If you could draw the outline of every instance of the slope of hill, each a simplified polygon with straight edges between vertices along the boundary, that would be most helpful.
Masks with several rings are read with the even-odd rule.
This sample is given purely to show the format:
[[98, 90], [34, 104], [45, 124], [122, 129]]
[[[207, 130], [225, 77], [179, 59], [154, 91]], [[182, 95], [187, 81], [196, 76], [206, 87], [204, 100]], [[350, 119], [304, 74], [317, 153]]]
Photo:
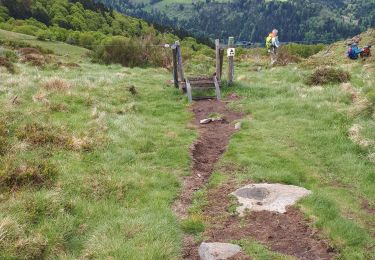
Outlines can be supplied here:
[[[236, 59], [235, 84], [228, 88], [223, 81], [222, 92], [230, 107], [243, 113], [241, 128], [231, 139], [228, 150], [215, 166], [214, 172], [205, 186], [195, 192], [187, 219], [179, 220], [171, 208], [182, 187], [182, 179], [190, 174], [189, 148], [199, 133], [191, 122], [193, 115], [184, 95], [166, 83], [171, 79], [171, 72], [160, 68], [125, 68], [118, 65], [93, 64], [85, 54], [89, 50], [59, 42], [45, 42], [26, 35], [1, 31], [0, 59], [0, 215], [0, 254], [4, 259], [182, 259], [187, 240], [194, 252], [201, 241], [217, 239], [213, 234], [230, 226], [242, 232], [221, 232], [228, 235], [219, 239], [241, 245], [244, 254], [254, 259], [291, 259], [306, 256], [306, 248], [299, 252], [294, 245], [308, 242], [312, 237], [329, 245], [329, 253], [340, 259], [374, 259], [375, 155], [375, 131], [374, 114], [375, 98], [374, 59], [353, 61], [345, 59], [343, 42], [334, 44], [313, 57], [285, 66], [270, 67], [268, 57], [260, 50], [239, 51]], [[240, 185], [260, 182], [292, 184], [310, 189], [313, 193], [283, 215], [274, 213], [267, 219], [253, 213], [243, 222], [232, 210], [238, 204], [228, 195]], [[332, 83], [316, 86], [307, 85], [304, 80], [311, 76], [316, 68], [324, 65], [349, 72], [352, 78], [344, 84]], [[184, 63], [188, 75], [213, 71], [214, 57], [202, 54]], [[363, 35], [363, 44], [375, 40], [374, 30], [370, 30]], [[315, 247], [307, 253], [314, 259]], [[9, 72], [9, 62], [15, 67]]]
[[206, 36], [212, 38], [226, 38], [233, 35], [240, 40], [246, 40], [254, 42], [263, 42], [266, 34], [275, 27], [280, 29], [283, 41], [330, 42], [356, 34], [370, 27], [375, 25], [375, 0], [338, 0], [324, 1], [300, 0], [280, 1], [252, 0], [216, 1], [144, 1], [140, 2], [128, 0], [102, 0], [106, 5], [129, 14], [160, 24], [177, 26], [185, 29], [197, 36]]

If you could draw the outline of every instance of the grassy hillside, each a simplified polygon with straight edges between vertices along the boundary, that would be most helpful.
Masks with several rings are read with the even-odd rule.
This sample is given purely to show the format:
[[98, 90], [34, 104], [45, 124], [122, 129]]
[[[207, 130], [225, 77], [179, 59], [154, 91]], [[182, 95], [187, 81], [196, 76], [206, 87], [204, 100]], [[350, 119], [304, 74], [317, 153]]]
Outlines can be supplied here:
[[[0, 242], [0, 252], [4, 259], [48, 259], [55, 258], [78, 259], [180, 259], [182, 255], [182, 238], [185, 232], [190, 232], [173, 213], [171, 207], [181, 188], [181, 178], [190, 172], [189, 148], [198, 134], [191, 123], [192, 116], [185, 96], [169, 85], [171, 71], [159, 68], [125, 68], [118, 65], [106, 66], [92, 63], [85, 55], [86, 49], [55, 42], [41, 42], [31, 38], [30, 44], [44, 47], [33, 51], [33, 56], [44, 60], [39, 66], [32, 65], [33, 61], [26, 62], [26, 50], [3, 45], [0, 55], [14, 61], [15, 74], [9, 73], [6, 68], [0, 66], [0, 145]], [[199, 228], [195, 236], [196, 241], [204, 240], [201, 227], [210, 228], [210, 219], [205, 217], [204, 211], [209, 192], [230, 182], [278, 182], [302, 186], [312, 190], [313, 194], [299, 203], [298, 207], [321, 237], [328, 238], [339, 259], [372, 259], [374, 255], [374, 233], [375, 182], [374, 178], [375, 126], [373, 116], [375, 100], [371, 99], [375, 84], [373, 58], [364, 62], [346, 60], [343, 55], [344, 45], [339, 43], [306, 60], [282, 66], [270, 67], [268, 59], [261, 50], [251, 50], [236, 57], [235, 86], [223, 88], [224, 96], [237, 96], [230, 103], [231, 107], [246, 114], [242, 122], [242, 129], [234, 135], [224, 158], [220, 160], [208, 185], [196, 193], [190, 217]], [[317, 67], [324, 64], [347, 71], [352, 75], [349, 83], [308, 86], [305, 81]], [[249, 237], [246, 241], [230, 241], [243, 245], [247, 254], [257, 260], [284, 257]], [[202, 54], [184, 64], [188, 75], [205, 74], [213, 70], [214, 58], [211, 53], [207, 56]], [[0, 31], [0, 36], [15, 41], [28, 36]], [[374, 31], [368, 31], [362, 41], [374, 41]]]

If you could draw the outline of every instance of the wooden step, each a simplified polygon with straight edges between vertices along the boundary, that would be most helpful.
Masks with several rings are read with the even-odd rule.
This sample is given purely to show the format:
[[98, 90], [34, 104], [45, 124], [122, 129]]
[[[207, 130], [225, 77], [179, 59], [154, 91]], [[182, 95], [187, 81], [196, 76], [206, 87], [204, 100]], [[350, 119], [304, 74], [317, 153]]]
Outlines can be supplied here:
[[[208, 78], [186, 78], [186, 83], [185, 81], [183, 86], [182, 84], [182, 89], [186, 92], [190, 103], [192, 100], [209, 99], [215, 98], [219, 101], [221, 99], [221, 95], [220, 86], [216, 76], [211, 77], [213, 78], [206, 77]], [[206, 89], [215, 89], [215, 92], [216, 96], [197, 96], [193, 97], [193, 90], [199, 90]]]

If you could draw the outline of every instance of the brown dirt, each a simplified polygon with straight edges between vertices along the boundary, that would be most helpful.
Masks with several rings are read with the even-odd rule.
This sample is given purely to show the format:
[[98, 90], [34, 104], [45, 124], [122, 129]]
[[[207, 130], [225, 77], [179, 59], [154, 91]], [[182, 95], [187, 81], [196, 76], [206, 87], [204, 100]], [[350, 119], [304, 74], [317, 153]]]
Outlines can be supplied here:
[[[227, 195], [243, 185], [235, 182], [232, 177], [228, 182], [217, 188], [208, 191], [208, 205], [204, 210], [203, 215], [207, 222], [207, 228], [202, 235], [206, 242], [227, 242], [249, 238], [255, 239], [272, 250], [301, 259], [331, 259], [335, 254], [334, 250], [329, 246], [327, 242], [318, 235], [317, 231], [310, 227], [308, 222], [298, 210], [291, 206], [285, 214], [269, 212], [254, 212], [242, 218], [228, 211], [234, 201]], [[173, 208], [179, 217], [186, 218], [188, 214], [187, 210], [191, 205], [193, 193], [204, 186], [213, 172], [214, 166], [226, 149], [231, 136], [235, 131], [233, 121], [240, 119], [243, 114], [229, 110], [225, 102], [209, 100], [194, 103], [191, 108], [195, 115], [194, 123], [199, 130], [200, 136], [191, 148], [192, 164], [192, 174], [184, 179], [183, 188], [179, 198], [175, 203]], [[192, 235], [184, 236], [183, 259], [199, 259], [198, 252], [199, 243], [197, 243]], [[203, 125], [198, 122], [213, 113], [222, 115], [224, 120]], [[231, 259], [251, 259], [243, 254], [239, 254]], [[230, 174], [232, 166], [223, 168], [224, 171]]]
[[[335, 254], [335, 250], [329, 246], [328, 242], [321, 238], [316, 230], [310, 227], [308, 222], [300, 211], [293, 207], [289, 207], [287, 212], [283, 214], [265, 211], [259, 212], [253, 212], [240, 219], [236, 214], [228, 212], [231, 201], [229, 194], [243, 185], [232, 180], [209, 192], [208, 197], [209, 202], [204, 211], [205, 219], [209, 221], [208, 228], [203, 235], [206, 242], [227, 242], [233, 240], [240, 240], [248, 238], [255, 239], [273, 251], [303, 259], [329, 259], [333, 258]], [[185, 258], [192, 259], [199, 259], [197, 249], [199, 245], [192, 240], [185, 244], [184, 253]], [[233, 259], [247, 259], [242, 256]]]
[[40, 54], [34, 53], [29, 53], [31, 54], [26, 54], [21, 56], [21, 62], [26, 63], [28, 63], [34, 66], [38, 66], [39, 67], [45, 65], [47, 61], [46, 60], [44, 56]]
[[362, 202], [362, 208], [367, 212], [372, 215], [375, 215], [375, 207], [371, 206], [368, 200], [367, 199], [363, 199]]
[[[208, 180], [212, 173], [215, 164], [226, 149], [231, 135], [236, 131], [234, 127], [233, 121], [241, 118], [241, 113], [236, 112], [229, 110], [225, 102], [214, 100], [204, 100], [206, 101], [195, 102], [192, 106], [192, 110], [195, 115], [194, 124], [198, 127], [200, 135], [199, 139], [193, 144], [190, 151], [192, 158], [192, 174], [184, 179], [182, 192], [174, 205], [174, 210], [179, 217], [184, 218], [187, 216], [187, 211], [192, 201], [192, 194], [201, 188]], [[200, 120], [207, 118], [214, 113], [219, 114], [223, 116], [223, 120], [212, 122], [208, 124], [200, 125]]]

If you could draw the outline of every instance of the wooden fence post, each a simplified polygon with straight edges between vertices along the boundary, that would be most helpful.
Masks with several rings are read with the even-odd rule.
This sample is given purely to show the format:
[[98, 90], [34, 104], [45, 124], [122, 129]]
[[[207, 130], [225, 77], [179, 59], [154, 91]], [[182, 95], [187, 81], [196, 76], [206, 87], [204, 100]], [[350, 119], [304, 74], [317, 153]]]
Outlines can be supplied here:
[[216, 77], [219, 82], [221, 78], [221, 74], [220, 67], [221, 69], [220, 54], [220, 41], [221, 40], [217, 39], [215, 41], [215, 45], [216, 61]]
[[222, 47], [220, 50], [220, 76], [224, 75], [223, 74], [223, 65], [224, 59], [223, 61], [224, 57], [224, 51], [225, 51]]
[[[230, 86], [233, 82], [234, 74], [234, 56], [229, 56], [228, 54], [228, 83]], [[228, 42], [228, 48], [234, 48], [234, 37], [229, 37]]]
[[177, 58], [177, 63], [178, 73], [179, 81], [183, 82], [184, 81], [185, 81], [184, 73], [183, 68], [183, 63], [182, 58], [181, 49], [179, 41], [176, 41], [175, 46], [176, 44]]
[[175, 87], [178, 88], [179, 86], [178, 74], [177, 61], [177, 50], [176, 45], [173, 45], [172, 47], [173, 63], [173, 78]]

